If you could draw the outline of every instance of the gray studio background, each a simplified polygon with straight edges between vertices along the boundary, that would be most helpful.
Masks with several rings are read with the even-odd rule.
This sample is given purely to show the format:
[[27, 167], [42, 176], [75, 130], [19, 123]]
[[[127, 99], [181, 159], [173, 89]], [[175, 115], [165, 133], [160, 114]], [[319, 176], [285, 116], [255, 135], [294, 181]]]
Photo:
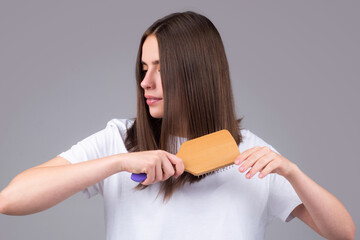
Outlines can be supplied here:
[[[78, 141], [104, 128], [107, 122], [113, 118], [134, 118], [136, 106], [134, 69], [139, 40], [143, 32], [157, 19], [175, 11], [194, 10], [210, 18], [218, 29], [223, 39], [229, 62], [238, 117], [244, 116], [243, 127], [249, 129], [272, 145], [283, 155], [294, 162], [315, 181], [339, 198], [351, 214], [358, 228], [360, 220], [359, 156], [360, 112], [359, 108], [360, 40], [360, 1], [354, 1], [181, 1], [137, 1], [125, 3], [121, 1], [22, 1], [0, 0], [0, 189], [2, 189], [21, 171], [49, 160], [69, 148]], [[48, 210], [34, 215], [19, 217], [0, 215], [0, 239], [97, 239], [105, 239], [102, 200], [100, 196], [87, 200], [81, 193]], [[276, 221], [268, 226], [266, 239], [322, 239], [300, 221], [296, 219], [286, 224]]]

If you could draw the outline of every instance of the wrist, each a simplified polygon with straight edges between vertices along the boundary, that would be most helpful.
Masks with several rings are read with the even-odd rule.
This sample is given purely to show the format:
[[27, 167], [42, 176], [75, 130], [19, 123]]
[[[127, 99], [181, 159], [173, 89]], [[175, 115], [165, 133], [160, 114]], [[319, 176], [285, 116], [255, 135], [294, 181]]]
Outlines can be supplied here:
[[297, 165], [295, 163], [291, 162], [288, 170], [286, 174], [284, 174], [284, 176], [290, 183], [293, 179], [297, 178], [296, 177], [301, 171]]
[[115, 159], [115, 164], [116, 170], [117, 172], [121, 172], [125, 170], [124, 161], [124, 153], [121, 153], [114, 155]]

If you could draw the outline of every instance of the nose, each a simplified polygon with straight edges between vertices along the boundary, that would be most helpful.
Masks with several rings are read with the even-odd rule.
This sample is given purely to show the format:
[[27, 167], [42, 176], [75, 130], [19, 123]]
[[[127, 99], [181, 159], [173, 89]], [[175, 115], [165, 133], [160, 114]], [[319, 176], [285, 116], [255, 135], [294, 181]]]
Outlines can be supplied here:
[[147, 71], [143, 79], [140, 84], [143, 89], [150, 89], [154, 88], [154, 84], [155, 85], [153, 77], [151, 76], [151, 72], [149, 71]]

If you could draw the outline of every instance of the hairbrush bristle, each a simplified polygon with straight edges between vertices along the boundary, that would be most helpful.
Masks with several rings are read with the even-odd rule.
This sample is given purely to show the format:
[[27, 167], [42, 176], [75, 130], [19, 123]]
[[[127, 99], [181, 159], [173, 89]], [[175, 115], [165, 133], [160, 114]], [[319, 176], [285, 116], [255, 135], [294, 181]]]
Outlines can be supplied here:
[[234, 167], [236, 165], [232, 164], [227, 166], [226, 166], [222, 168], [221, 168], [208, 172], [204, 174], [199, 175], [198, 178], [200, 178], [216, 174], [221, 172], [226, 171]]

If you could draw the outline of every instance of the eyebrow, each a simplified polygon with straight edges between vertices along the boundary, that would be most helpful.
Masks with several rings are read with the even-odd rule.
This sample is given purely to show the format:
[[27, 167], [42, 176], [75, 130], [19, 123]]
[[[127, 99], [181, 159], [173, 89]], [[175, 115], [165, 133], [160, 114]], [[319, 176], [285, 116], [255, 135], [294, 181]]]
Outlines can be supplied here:
[[[160, 64], [159, 60], [156, 60], [150, 63], [154, 64], [152, 65], [156, 65]], [[145, 63], [145, 62], [141, 60], [141, 64], [146, 65], [147, 67], [147, 63]]]

